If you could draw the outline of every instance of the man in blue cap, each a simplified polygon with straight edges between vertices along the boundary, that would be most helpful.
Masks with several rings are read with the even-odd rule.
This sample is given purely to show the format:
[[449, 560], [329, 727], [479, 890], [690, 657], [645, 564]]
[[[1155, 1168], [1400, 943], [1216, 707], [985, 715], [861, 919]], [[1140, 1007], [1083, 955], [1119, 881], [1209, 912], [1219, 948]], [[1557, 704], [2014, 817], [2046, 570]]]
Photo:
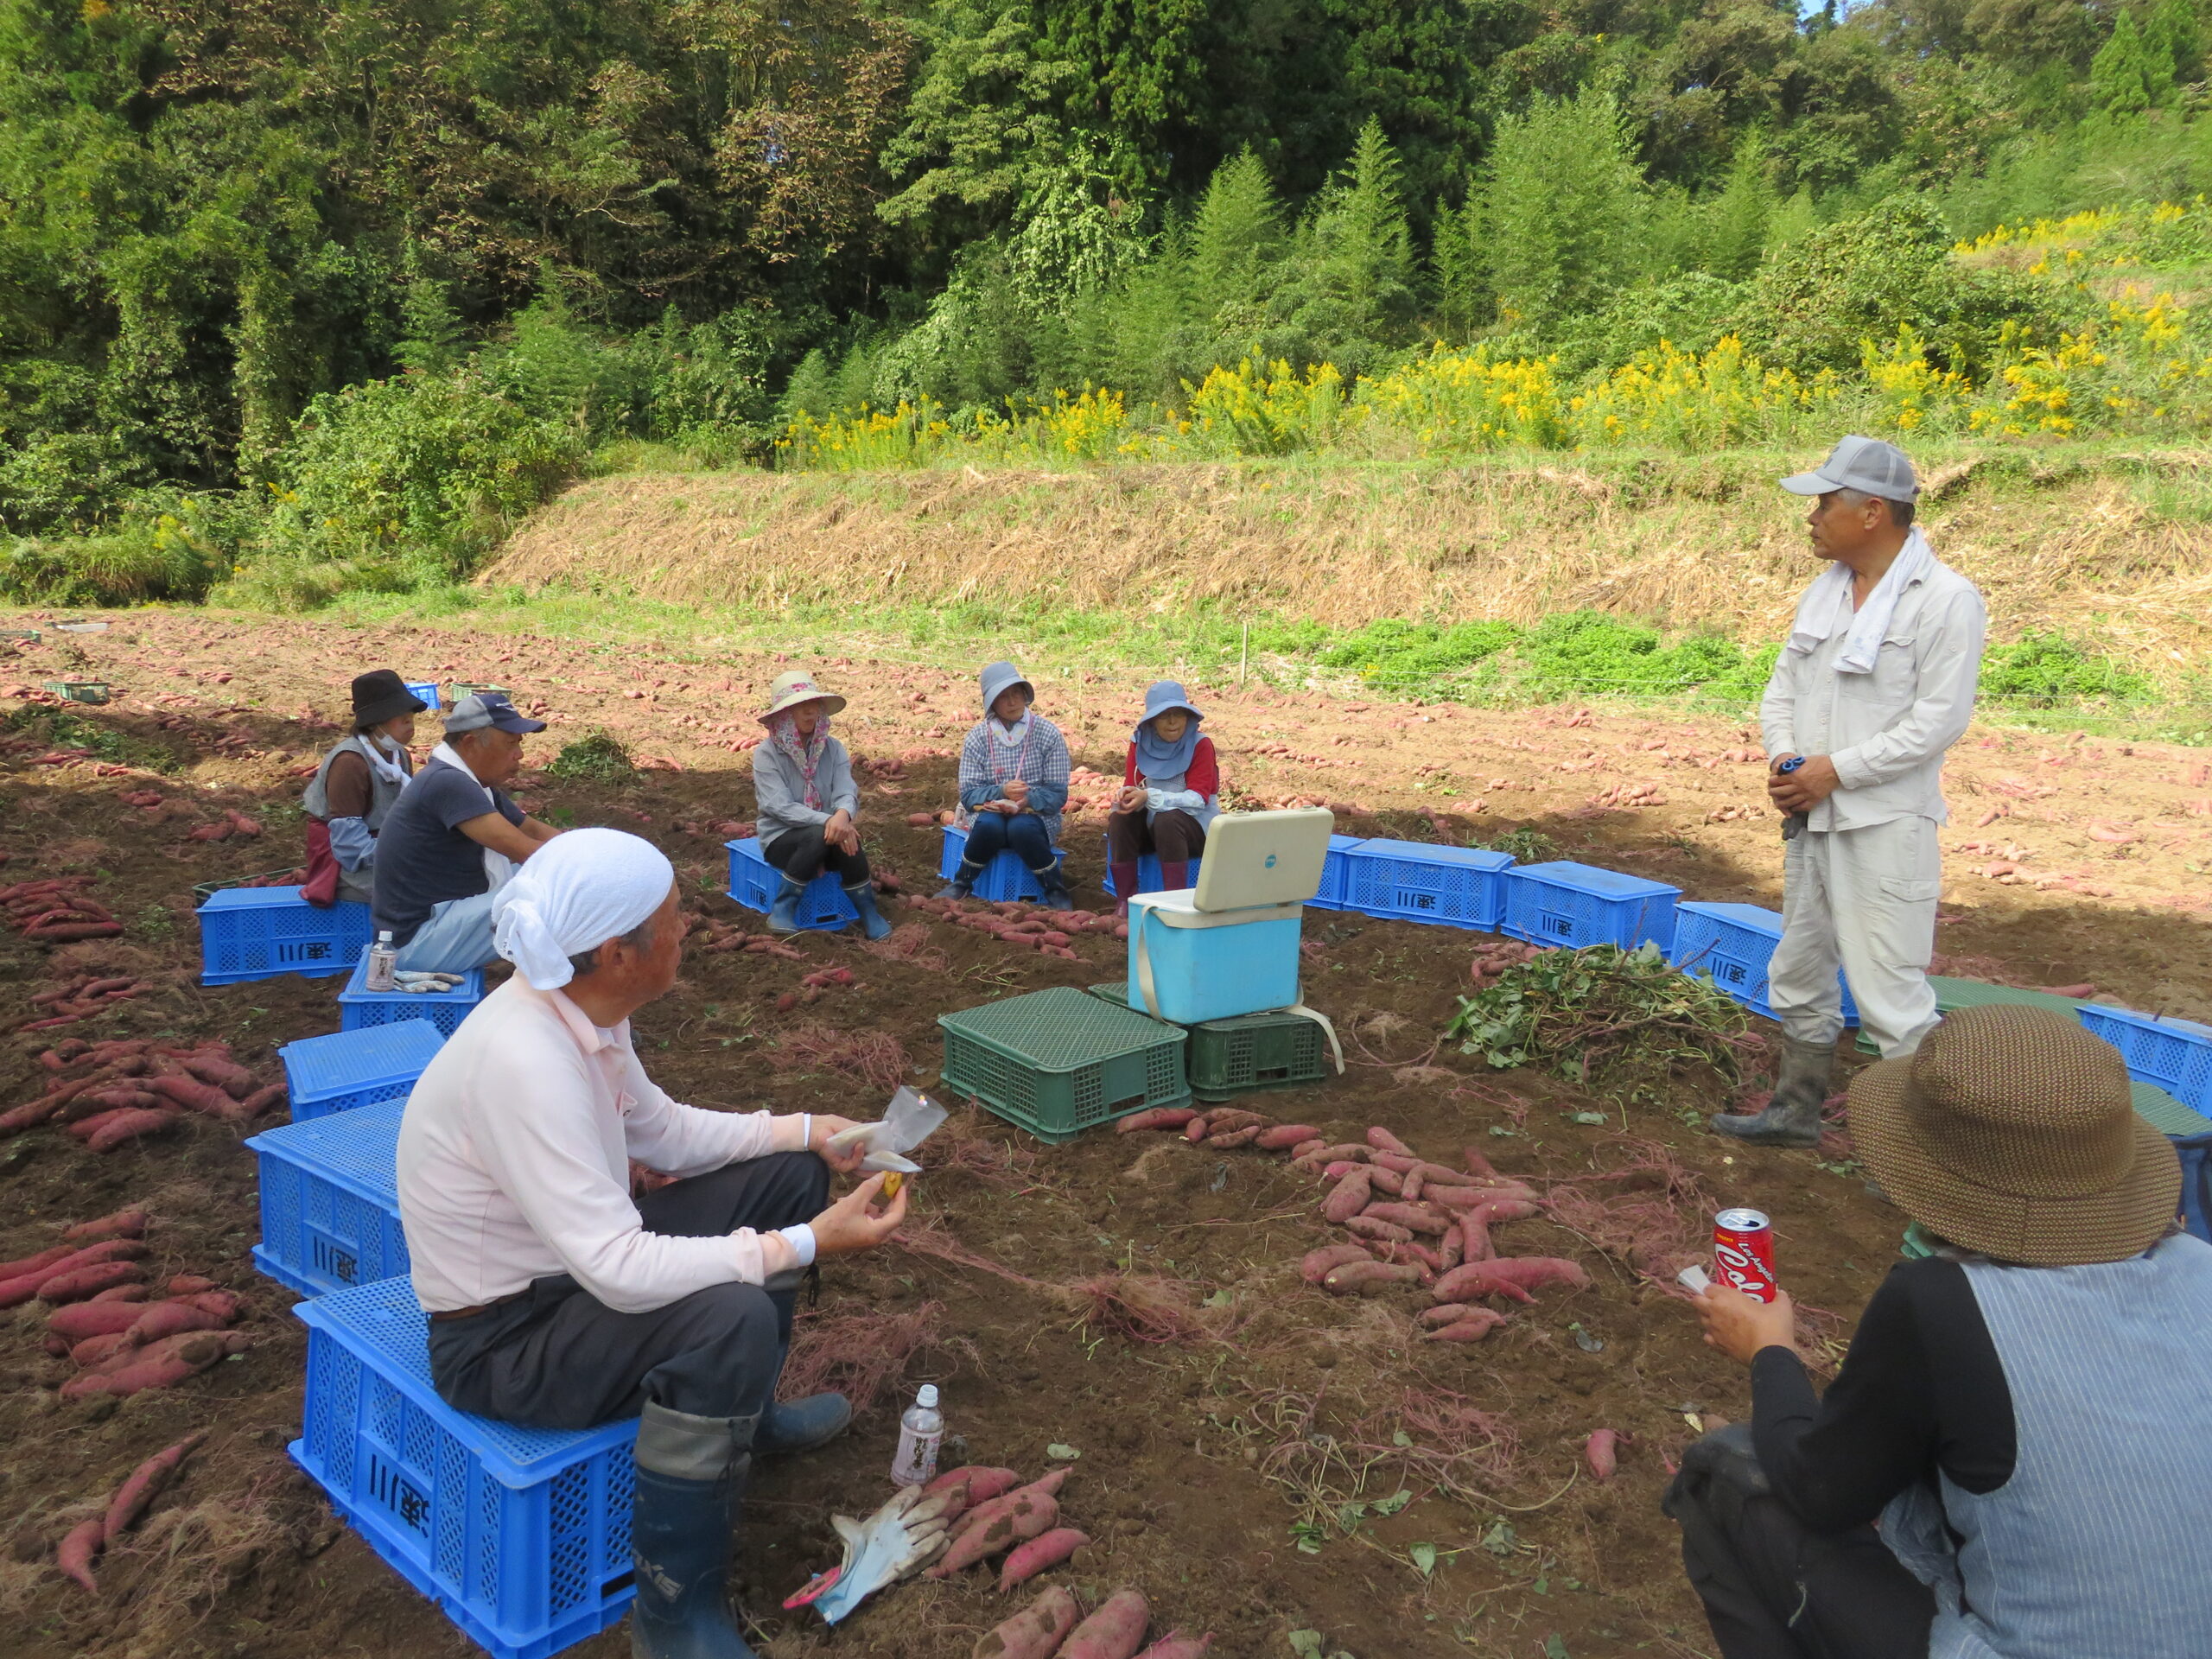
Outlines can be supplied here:
[[524, 814], [500, 788], [519, 771], [524, 736], [544, 730], [544, 722], [525, 718], [503, 694], [486, 692], [463, 699], [444, 720], [444, 740], [394, 804], [379, 833], [372, 922], [378, 932], [391, 932], [401, 970], [458, 973], [481, 967], [498, 958], [493, 938], [493, 899], [517, 868], [560, 830]]
[[1818, 469], [1782, 480], [1785, 491], [1815, 499], [1807, 519], [1813, 551], [1829, 564], [1803, 595], [1760, 707], [1771, 798], [1783, 815], [1786, 844], [1783, 935], [1770, 964], [1769, 1002], [1783, 1031], [1780, 1074], [1770, 1105], [1757, 1116], [1717, 1115], [1715, 1130], [1754, 1143], [1809, 1148], [1819, 1142], [1821, 1104], [1832, 1094], [1836, 1040], [1843, 1030], [1839, 968], [1848, 984], [1865, 1033], [1886, 1059], [1910, 1057], [1939, 1018], [1929, 980], [1941, 872], [1937, 830], [1948, 816], [1940, 783], [1944, 754], [1971, 722], [1986, 626], [1985, 602], [1969, 581], [1938, 562], [1913, 520], [1919, 486], [1910, 460], [1892, 444], [1856, 435], [1844, 437]]

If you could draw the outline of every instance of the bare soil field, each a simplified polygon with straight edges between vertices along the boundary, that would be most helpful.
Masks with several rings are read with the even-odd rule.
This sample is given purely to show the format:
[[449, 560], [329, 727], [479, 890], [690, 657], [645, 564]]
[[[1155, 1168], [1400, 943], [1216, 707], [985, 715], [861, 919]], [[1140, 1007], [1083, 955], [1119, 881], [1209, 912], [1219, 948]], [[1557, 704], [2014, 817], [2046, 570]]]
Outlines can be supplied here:
[[[1316, 911], [1306, 925], [1305, 994], [1346, 1036], [1344, 1076], [1240, 1103], [1349, 1141], [1379, 1124], [1447, 1165], [1469, 1147], [1546, 1195], [1544, 1213], [1499, 1229], [1511, 1254], [1573, 1258], [1591, 1284], [1543, 1291], [1481, 1344], [1422, 1342], [1416, 1294], [1337, 1300], [1299, 1281], [1300, 1256], [1341, 1236], [1318, 1213], [1319, 1185], [1280, 1154], [1099, 1131], [1055, 1148], [967, 1108], [927, 1147], [913, 1222], [899, 1247], [828, 1268], [793, 1362], [874, 1391], [851, 1435], [817, 1458], [762, 1466], [747, 1504], [737, 1578], [764, 1655], [956, 1659], [1017, 1605], [980, 1576], [899, 1587], [833, 1632], [779, 1604], [839, 1552], [828, 1518], [883, 1501], [901, 1389], [934, 1379], [969, 1459], [1042, 1473], [1051, 1444], [1081, 1452], [1060, 1502], [1093, 1542], [1055, 1577], [1094, 1597], [1133, 1584], [1152, 1599], [1155, 1626], [1214, 1630], [1224, 1659], [1289, 1659], [1294, 1630], [1361, 1659], [1710, 1653], [1657, 1498], [1695, 1425], [1747, 1409], [1743, 1375], [1702, 1347], [1668, 1281], [1725, 1203], [1768, 1209], [1813, 1351], [1832, 1361], [1896, 1249], [1904, 1217], [1868, 1192], [1841, 1132], [1815, 1156], [1722, 1147], [1700, 1117], [1765, 1085], [1754, 1052], [1738, 1081], [1700, 1066], [1605, 1095], [1529, 1070], [1499, 1072], [1437, 1040], [1484, 935]], [[555, 723], [531, 748], [523, 798], [541, 816], [645, 834], [676, 859], [697, 928], [677, 989], [638, 1020], [639, 1051], [677, 1096], [717, 1107], [867, 1111], [896, 1080], [935, 1081], [939, 1014], [1013, 994], [1120, 977], [1122, 949], [1109, 933], [1077, 933], [1070, 962], [887, 903], [899, 931], [884, 945], [805, 935], [799, 962], [711, 945], [763, 930], [724, 896], [726, 826], [749, 820], [752, 712], [781, 658], [688, 661], [456, 623], [369, 632], [303, 619], [118, 612], [105, 634], [54, 634], [0, 658], [0, 882], [85, 875], [121, 935], [49, 945], [0, 934], [11, 1027], [34, 1020], [33, 995], [86, 976], [136, 978], [140, 991], [73, 1027], [10, 1037], [1, 1109], [36, 1097], [50, 1075], [35, 1056], [60, 1037], [220, 1039], [257, 1076], [278, 1077], [277, 1046], [337, 1027], [334, 980], [200, 988], [192, 887], [296, 864], [302, 775], [340, 728], [346, 677], [365, 667], [505, 685]], [[98, 1154], [53, 1126], [0, 1140], [0, 1257], [48, 1249], [66, 1224], [143, 1203], [153, 1271], [203, 1275], [251, 1300], [245, 1351], [174, 1388], [115, 1400], [65, 1400], [38, 1303], [0, 1313], [2, 1649], [22, 1659], [465, 1655], [471, 1645], [332, 1516], [283, 1452], [300, 1428], [304, 1332], [246, 1255], [258, 1236], [251, 1128], [190, 1114], [167, 1132]], [[1781, 851], [1750, 734], [1737, 724], [1632, 711], [1363, 704], [1227, 684], [1193, 687], [1241, 803], [1330, 804], [1347, 832], [1465, 842], [1533, 828], [1572, 857], [1652, 875], [1703, 899], [1777, 902]], [[2037, 986], [2089, 982], [2120, 1002], [2202, 1018], [2212, 1007], [2204, 882], [2212, 790], [2204, 752], [1976, 728], [1954, 756], [1940, 969]], [[833, 658], [810, 664], [854, 702], [837, 728], [868, 768], [862, 833], [906, 892], [933, 890], [938, 834], [905, 821], [950, 802], [957, 743], [973, 717], [971, 664], [938, 672]], [[149, 1453], [198, 1430], [210, 1436], [85, 1592], [56, 1571], [54, 1545]], [[1092, 772], [1117, 778], [1138, 679], [1036, 663], [1041, 703]], [[1084, 776], [1065, 840], [1079, 903], [1099, 910], [1103, 782]], [[623, 741], [641, 769], [616, 783], [563, 782], [542, 770], [563, 743], [599, 727]], [[32, 695], [58, 677], [107, 680], [113, 702], [81, 709]], [[1629, 1437], [1617, 1477], [1594, 1480], [1581, 1450], [1600, 1427]], [[834, 965], [855, 982], [794, 997], [805, 974]], [[620, 1628], [571, 1650], [590, 1659], [628, 1651]]]

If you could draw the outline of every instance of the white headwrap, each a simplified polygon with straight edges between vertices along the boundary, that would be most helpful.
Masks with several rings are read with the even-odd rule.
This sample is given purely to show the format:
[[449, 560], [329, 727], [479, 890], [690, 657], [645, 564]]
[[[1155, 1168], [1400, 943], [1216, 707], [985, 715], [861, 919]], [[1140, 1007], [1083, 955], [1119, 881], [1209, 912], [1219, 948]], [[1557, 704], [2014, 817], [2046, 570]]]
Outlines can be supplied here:
[[639, 836], [607, 828], [570, 830], [543, 844], [499, 893], [493, 905], [494, 947], [537, 989], [548, 992], [569, 983], [574, 976], [569, 958], [635, 930], [654, 914], [667, 898], [676, 878], [671, 862], [658, 849]]

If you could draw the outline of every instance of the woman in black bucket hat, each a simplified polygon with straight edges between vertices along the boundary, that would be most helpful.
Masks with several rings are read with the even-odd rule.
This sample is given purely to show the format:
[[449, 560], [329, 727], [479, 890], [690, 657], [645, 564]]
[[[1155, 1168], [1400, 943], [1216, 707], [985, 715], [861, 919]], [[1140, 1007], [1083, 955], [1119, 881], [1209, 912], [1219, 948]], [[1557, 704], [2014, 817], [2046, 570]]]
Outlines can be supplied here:
[[1697, 1299], [1707, 1342], [1751, 1369], [1752, 1415], [1689, 1446], [1664, 1506], [1682, 1525], [1685, 1563], [1725, 1659], [2197, 1659], [2212, 1650], [2212, 1247], [2178, 1229], [2179, 1163], [2169, 1141], [2133, 1113], [2129, 1075], [2116, 1049], [2049, 1010], [2011, 1005], [1960, 1010], [1928, 1034], [1914, 1056], [1866, 1067], [1849, 1091], [1852, 1145], [1891, 1199], [1939, 1244], [1934, 1255], [1895, 1265], [1866, 1306], [1834, 1384], [1817, 1397], [1795, 1348], [1794, 1308], [1716, 1286]]
[[376, 838], [389, 811], [414, 772], [408, 746], [413, 736], [415, 715], [429, 708], [391, 670], [375, 670], [356, 677], [351, 683], [353, 730], [327, 753], [303, 795], [308, 849], [308, 880], [302, 894], [311, 903], [326, 906], [340, 899], [368, 903], [372, 896]]

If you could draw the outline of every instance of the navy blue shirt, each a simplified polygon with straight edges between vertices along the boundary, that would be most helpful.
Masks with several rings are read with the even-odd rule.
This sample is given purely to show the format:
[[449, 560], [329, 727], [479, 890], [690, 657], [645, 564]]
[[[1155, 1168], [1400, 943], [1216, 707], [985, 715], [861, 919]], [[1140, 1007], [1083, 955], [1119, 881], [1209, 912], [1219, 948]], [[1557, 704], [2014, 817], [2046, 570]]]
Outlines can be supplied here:
[[[407, 944], [440, 903], [482, 894], [490, 886], [483, 865], [484, 848], [455, 826], [486, 815], [486, 790], [473, 776], [442, 762], [427, 765], [408, 783], [386, 817], [378, 838], [372, 897], [373, 927], [391, 932], [395, 945]], [[520, 827], [525, 816], [507, 796], [495, 789], [490, 791], [493, 807], [511, 823]]]

